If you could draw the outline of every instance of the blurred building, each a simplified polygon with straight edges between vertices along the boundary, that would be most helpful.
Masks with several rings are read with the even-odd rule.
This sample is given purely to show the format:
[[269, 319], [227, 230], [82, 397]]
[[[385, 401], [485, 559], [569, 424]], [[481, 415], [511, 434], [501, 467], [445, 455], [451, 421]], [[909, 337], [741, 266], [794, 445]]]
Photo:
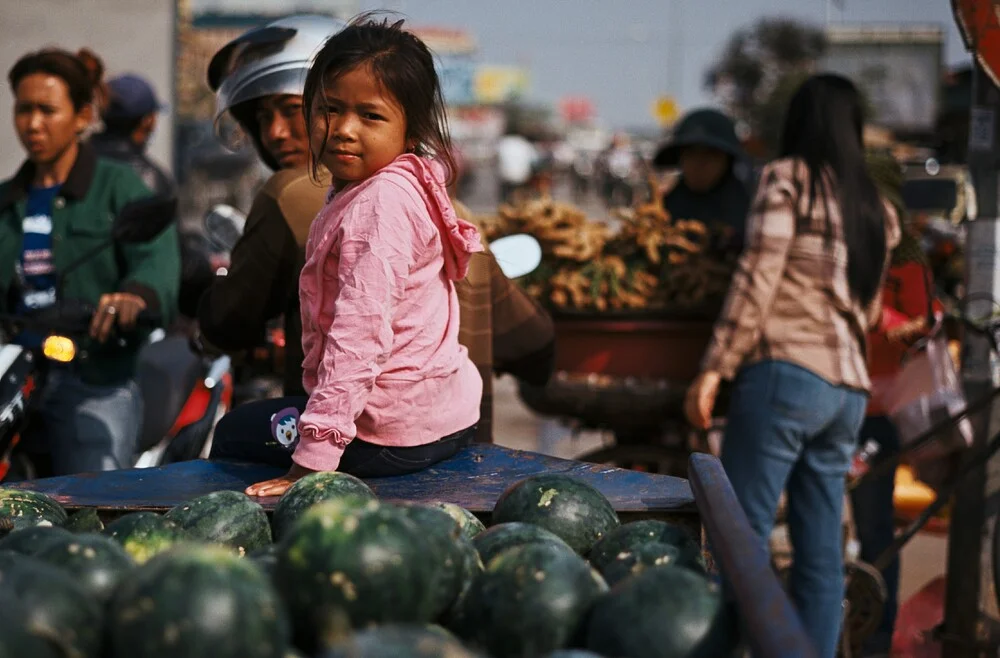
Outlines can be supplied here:
[[864, 25], [860, 26], [835, 26], [828, 29], [828, 49], [820, 65], [823, 69], [847, 76], [863, 89], [873, 110], [872, 121], [902, 136], [931, 136], [935, 130], [941, 97], [940, 88], [943, 66], [944, 31], [942, 26], [934, 25], [923, 26]]
[[936, 132], [937, 157], [944, 164], [966, 163], [967, 159], [970, 116], [972, 103], [973, 73], [971, 66], [965, 65], [945, 74], [942, 89], [942, 97]]
[[360, 0], [190, 0], [191, 8], [196, 15], [216, 14], [238, 14], [264, 16], [275, 16], [299, 13], [319, 13], [332, 15], [347, 20], [361, 11]]

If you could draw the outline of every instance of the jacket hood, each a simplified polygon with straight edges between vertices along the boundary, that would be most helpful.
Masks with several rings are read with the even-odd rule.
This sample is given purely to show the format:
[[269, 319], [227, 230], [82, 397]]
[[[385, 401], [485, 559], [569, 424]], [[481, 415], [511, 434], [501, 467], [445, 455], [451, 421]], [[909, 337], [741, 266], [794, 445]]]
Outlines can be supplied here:
[[484, 250], [478, 230], [475, 225], [458, 217], [446, 190], [447, 172], [446, 167], [440, 162], [411, 154], [404, 154], [385, 167], [380, 173], [397, 174], [409, 181], [425, 201], [429, 212], [442, 237], [446, 275], [453, 281], [461, 280], [466, 276], [471, 255]]

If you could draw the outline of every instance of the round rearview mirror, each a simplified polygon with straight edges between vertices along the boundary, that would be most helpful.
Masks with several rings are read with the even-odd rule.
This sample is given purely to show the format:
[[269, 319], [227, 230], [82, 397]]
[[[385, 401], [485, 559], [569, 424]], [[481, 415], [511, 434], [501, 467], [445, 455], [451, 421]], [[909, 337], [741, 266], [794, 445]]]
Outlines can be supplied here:
[[533, 236], [526, 234], [516, 234], [500, 238], [490, 243], [489, 248], [504, 274], [509, 278], [516, 278], [524, 276], [535, 270], [541, 262], [542, 256], [541, 246]]
[[124, 205], [114, 218], [111, 235], [114, 241], [124, 244], [133, 244], [150, 242], [162, 233], [175, 220], [177, 207], [177, 198], [172, 196], [152, 196], [130, 202]]
[[217, 246], [226, 251], [231, 251], [243, 233], [245, 226], [246, 219], [245, 215], [235, 208], [225, 204], [219, 204], [211, 208], [204, 218], [204, 225], [207, 235]]

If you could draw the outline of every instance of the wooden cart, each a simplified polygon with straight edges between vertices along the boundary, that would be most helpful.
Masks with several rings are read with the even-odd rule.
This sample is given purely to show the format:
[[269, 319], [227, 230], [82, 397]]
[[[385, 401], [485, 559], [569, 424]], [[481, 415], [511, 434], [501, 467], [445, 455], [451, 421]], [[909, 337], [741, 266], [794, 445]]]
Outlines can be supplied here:
[[700, 363], [711, 337], [713, 323], [703, 315], [673, 319], [614, 318], [593, 315], [556, 317], [556, 374], [546, 388], [520, 384], [519, 391], [522, 401], [537, 414], [565, 419], [581, 428], [609, 430], [615, 437], [615, 443], [580, 457], [582, 461], [608, 464], [683, 477], [687, 474], [688, 455], [706, 449], [704, 432], [694, 431], [685, 421], [682, 407], [687, 386], [698, 375]]

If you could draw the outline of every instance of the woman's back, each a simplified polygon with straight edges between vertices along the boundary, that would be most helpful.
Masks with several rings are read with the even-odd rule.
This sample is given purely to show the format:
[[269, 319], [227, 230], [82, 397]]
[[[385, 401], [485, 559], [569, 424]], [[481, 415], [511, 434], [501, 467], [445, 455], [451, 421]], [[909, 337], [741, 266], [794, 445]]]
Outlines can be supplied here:
[[[878, 319], [879, 300], [864, 306], [849, 289], [847, 267], [847, 252], [838, 197], [829, 180], [825, 183], [826, 191], [810, 203], [809, 170], [802, 161], [786, 157], [765, 166], [749, 218], [747, 245], [732, 283], [733, 288], [708, 359], [717, 363], [723, 376], [732, 375], [739, 366], [766, 359], [789, 361], [808, 369], [833, 384], [867, 391], [870, 384], [865, 365], [865, 335], [872, 323]], [[886, 202], [887, 253], [898, 242], [899, 230], [895, 211]]]

